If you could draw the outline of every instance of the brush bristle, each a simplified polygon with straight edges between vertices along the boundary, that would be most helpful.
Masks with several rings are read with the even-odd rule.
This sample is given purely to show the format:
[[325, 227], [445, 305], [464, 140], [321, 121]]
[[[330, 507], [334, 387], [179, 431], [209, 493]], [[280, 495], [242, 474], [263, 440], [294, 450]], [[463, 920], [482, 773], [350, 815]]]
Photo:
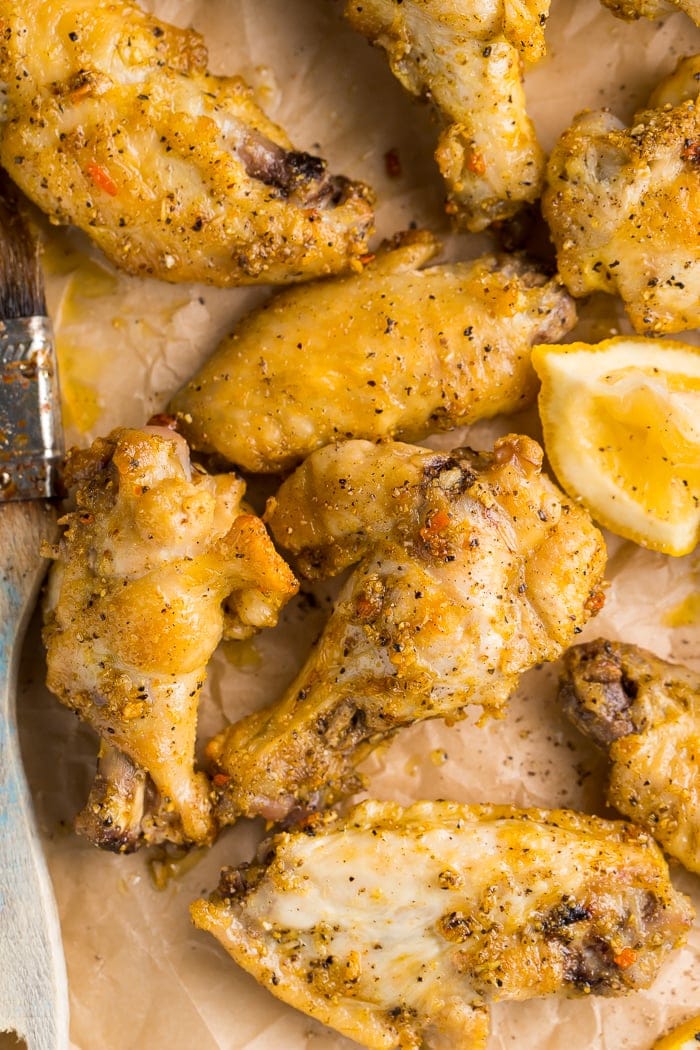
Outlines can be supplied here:
[[20, 195], [6, 174], [0, 170], [0, 321], [46, 315], [43, 278], [39, 259], [38, 245], [21, 212]]

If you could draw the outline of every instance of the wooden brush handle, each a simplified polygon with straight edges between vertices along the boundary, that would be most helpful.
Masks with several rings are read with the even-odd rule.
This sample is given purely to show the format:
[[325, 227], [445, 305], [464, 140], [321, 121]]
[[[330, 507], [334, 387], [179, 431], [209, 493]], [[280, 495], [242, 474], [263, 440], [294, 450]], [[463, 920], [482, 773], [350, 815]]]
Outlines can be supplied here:
[[39, 556], [41, 541], [55, 538], [56, 526], [54, 510], [42, 502], [24, 502], [0, 505], [0, 1031], [14, 1031], [25, 1039], [30, 1050], [65, 1050], [68, 1046], [68, 1007], [66, 974], [59, 924], [53, 892], [36, 827], [31, 800], [21, 761], [15, 713], [18, 667], [21, 642], [47, 562]]

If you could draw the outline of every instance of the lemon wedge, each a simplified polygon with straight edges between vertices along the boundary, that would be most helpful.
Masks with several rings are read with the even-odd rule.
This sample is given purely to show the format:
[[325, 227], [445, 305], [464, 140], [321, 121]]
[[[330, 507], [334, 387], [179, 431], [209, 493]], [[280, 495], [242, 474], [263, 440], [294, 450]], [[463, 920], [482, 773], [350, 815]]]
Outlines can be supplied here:
[[570, 495], [581, 500], [600, 523], [616, 533], [652, 549], [679, 556], [692, 551], [700, 539], [700, 349], [677, 342], [635, 337], [619, 337], [596, 344], [540, 345], [533, 349], [533, 365], [542, 383], [539, 402], [546, 451], [557, 478]]
[[692, 1018], [654, 1044], [653, 1050], [697, 1050], [700, 1045], [700, 1015]]

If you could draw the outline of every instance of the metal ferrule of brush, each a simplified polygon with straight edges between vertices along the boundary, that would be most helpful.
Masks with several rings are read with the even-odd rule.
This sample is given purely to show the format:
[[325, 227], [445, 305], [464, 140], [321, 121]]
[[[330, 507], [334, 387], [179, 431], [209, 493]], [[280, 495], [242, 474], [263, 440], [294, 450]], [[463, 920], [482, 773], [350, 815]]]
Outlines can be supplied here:
[[63, 453], [58, 376], [52, 327], [49, 318], [42, 316], [0, 321], [0, 501], [48, 498], [58, 495], [58, 469]]

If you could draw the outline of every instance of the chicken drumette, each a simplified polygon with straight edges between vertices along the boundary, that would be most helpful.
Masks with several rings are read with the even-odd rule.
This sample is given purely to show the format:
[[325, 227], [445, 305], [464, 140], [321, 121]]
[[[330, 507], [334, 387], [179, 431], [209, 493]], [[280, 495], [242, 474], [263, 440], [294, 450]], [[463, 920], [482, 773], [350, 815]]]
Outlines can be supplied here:
[[342, 437], [418, 439], [433, 431], [470, 424], [481, 418], [526, 407], [536, 395], [536, 379], [530, 363], [530, 348], [537, 342], [556, 341], [576, 323], [574, 304], [557, 279], [548, 280], [539, 270], [518, 258], [487, 256], [472, 262], [451, 263], [422, 269], [440, 247], [430, 233], [405, 234], [383, 249], [361, 274], [287, 289], [250, 314], [170, 404], [192, 446], [221, 453], [230, 461], [250, 471], [276, 471], [293, 467], [314, 449]]
[[296, 590], [296, 581], [283, 560], [276, 554], [262, 522], [240, 505], [245, 486], [234, 474], [208, 475], [191, 468], [186, 443], [172, 431], [156, 428], [117, 430], [88, 449], [68, 454], [67, 482], [77, 485], [76, 509], [64, 518], [65, 534], [54, 551], [45, 612], [49, 688], [99, 733], [102, 739], [97, 775], [88, 803], [77, 819], [77, 828], [99, 846], [123, 852], [157, 841], [200, 843], [211, 841], [215, 828], [207, 777], [193, 769], [198, 700], [210, 656], [223, 635], [238, 639], [276, 622], [279, 609]]
[[490, 454], [461, 449], [446, 454], [399, 443], [348, 442], [315, 451], [282, 486], [266, 515], [277, 541], [293, 554], [306, 577], [331, 575], [361, 560], [341, 593], [321, 638], [304, 667], [279, 702], [232, 725], [212, 740], [206, 749], [218, 772], [217, 783], [228, 777], [218, 809], [224, 822], [255, 813], [279, 820], [297, 808], [313, 808], [359, 786], [355, 767], [377, 744], [403, 726], [439, 715], [456, 721], [470, 704], [492, 713], [500, 711], [522, 672], [540, 661], [556, 659], [601, 602], [600, 584], [605, 560], [603, 539], [585, 511], [567, 499], [541, 471], [542, 450], [531, 438], [511, 436], [499, 440]]
[[433, 102], [443, 128], [435, 156], [448, 188], [448, 210], [468, 229], [479, 232], [493, 222], [513, 216], [525, 203], [536, 201], [541, 191], [544, 158], [526, 110], [522, 78], [523, 61], [534, 62], [545, 53], [544, 31], [550, 0], [521, 0], [517, 3], [488, 0], [476, 4], [462, 0], [348, 0], [345, 13], [352, 25], [387, 53], [392, 71], [410, 93]]
[[195, 925], [212, 933], [235, 960], [278, 997], [372, 1049], [481, 1050], [487, 1043], [490, 1002], [550, 995], [618, 995], [650, 985], [669, 951], [681, 943], [694, 918], [688, 899], [673, 889], [662, 855], [649, 836], [634, 826], [563, 811], [519, 810], [508, 807], [460, 805], [448, 802], [420, 803], [405, 810], [391, 802], [368, 802], [353, 809], [344, 820], [331, 815], [293, 833], [283, 833], [264, 844], [253, 864], [223, 871], [218, 894], [191, 906]]
[[674, 11], [680, 10], [686, 13], [696, 24], [700, 25], [700, 0], [600, 0], [603, 4], [619, 17], [629, 21], [642, 17], [652, 19], [660, 18]]
[[575, 724], [609, 754], [612, 765], [608, 801], [625, 816], [646, 828], [668, 852], [692, 871], [700, 873], [700, 675], [680, 665], [671, 664], [634, 645], [601, 640], [571, 648], [566, 655], [560, 694], [562, 703]]
[[629, 130], [607, 110], [581, 113], [556, 144], [548, 165], [543, 210], [555, 241], [561, 277], [570, 291], [578, 297], [597, 290], [621, 295], [636, 331], [645, 334], [676, 332], [700, 325], [700, 110], [698, 103], [697, 57], [683, 60], [675, 72], [660, 84], [650, 99], [650, 107], [636, 115]]
[[285, 133], [264, 115], [241, 78], [213, 76], [206, 71], [207, 53], [199, 34], [163, 23], [126, 0], [103, 3], [87, 0], [3, 0], [0, 45], [0, 76], [5, 90], [0, 161], [23, 190], [57, 223], [73, 223], [87, 232], [116, 265], [130, 273], [153, 275], [169, 281], [202, 281], [223, 286], [257, 282], [287, 282], [349, 269], [364, 251], [373, 213], [367, 187], [328, 173], [321, 159], [293, 149]]

